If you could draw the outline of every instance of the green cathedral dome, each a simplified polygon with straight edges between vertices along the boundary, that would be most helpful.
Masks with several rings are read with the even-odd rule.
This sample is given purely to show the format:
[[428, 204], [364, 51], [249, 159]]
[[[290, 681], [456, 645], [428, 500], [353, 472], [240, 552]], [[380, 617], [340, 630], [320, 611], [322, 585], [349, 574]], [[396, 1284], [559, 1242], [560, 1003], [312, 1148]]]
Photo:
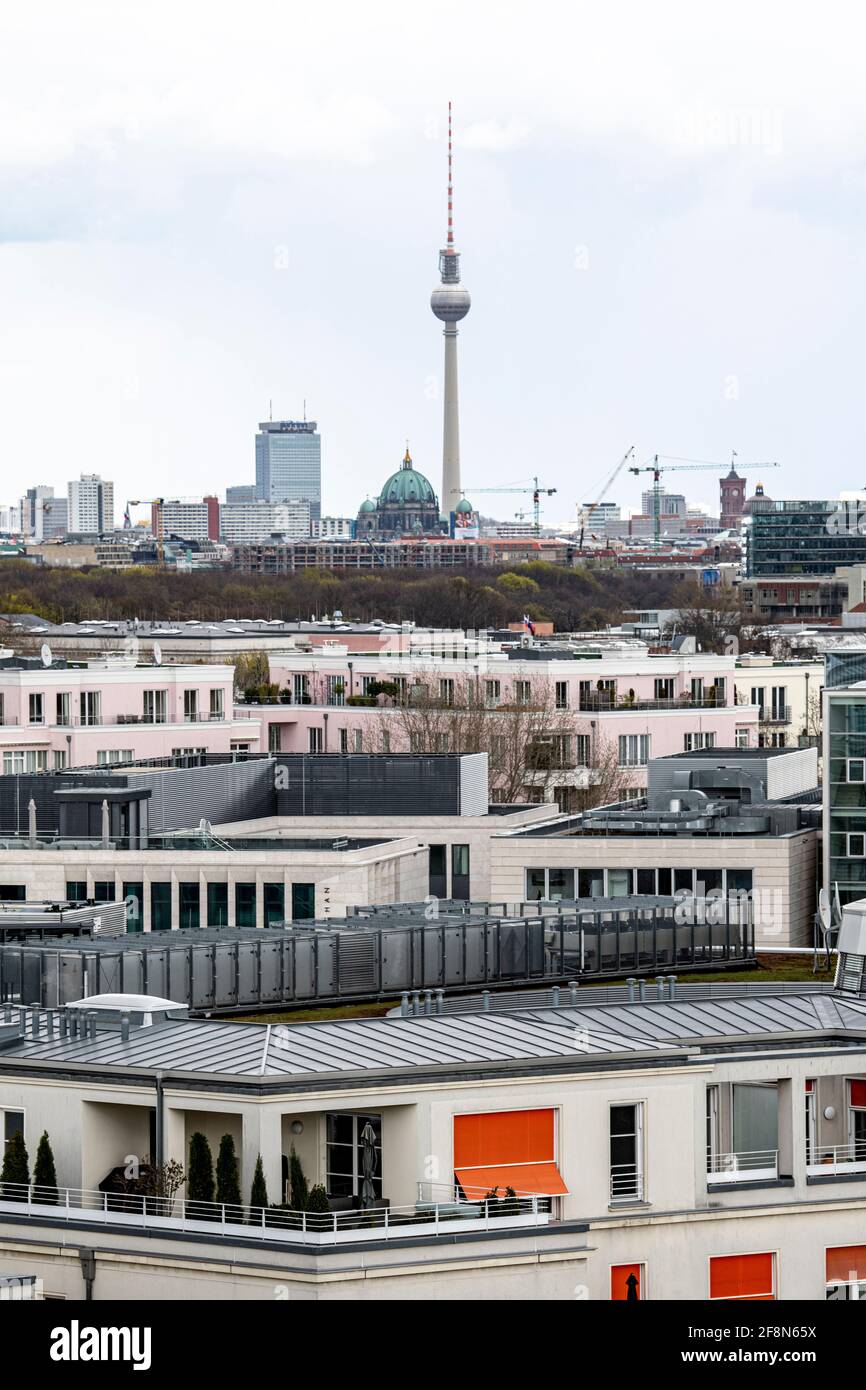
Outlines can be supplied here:
[[428, 479], [415, 470], [407, 448], [401, 468], [388, 478], [379, 497], [379, 506], [394, 505], [421, 504], [436, 505], [436, 495]]

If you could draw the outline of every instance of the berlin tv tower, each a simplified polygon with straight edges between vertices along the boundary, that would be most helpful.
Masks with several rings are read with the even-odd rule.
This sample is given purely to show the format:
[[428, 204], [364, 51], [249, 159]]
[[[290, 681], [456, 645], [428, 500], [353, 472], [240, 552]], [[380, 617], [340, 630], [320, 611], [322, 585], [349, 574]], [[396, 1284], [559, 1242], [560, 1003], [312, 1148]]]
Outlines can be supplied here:
[[454, 246], [453, 221], [452, 138], [451, 104], [449, 100], [448, 109], [448, 181], [446, 246], [439, 253], [440, 284], [432, 291], [431, 306], [434, 315], [444, 323], [445, 352], [444, 379], [443, 477], [440, 498], [440, 514], [447, 519], [462, 497], [460, 472], [458, 375], [457, 370], [457, 323], [468, 313], [471, 302], [469, 291], [460, 284], [460, 257]]

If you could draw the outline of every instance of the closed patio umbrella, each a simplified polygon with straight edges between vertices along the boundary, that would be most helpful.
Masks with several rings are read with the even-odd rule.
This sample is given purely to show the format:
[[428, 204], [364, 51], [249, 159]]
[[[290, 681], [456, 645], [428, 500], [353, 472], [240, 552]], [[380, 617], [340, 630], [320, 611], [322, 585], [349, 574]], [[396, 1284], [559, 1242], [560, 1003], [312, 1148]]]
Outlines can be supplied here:
[[362, 1147], [361, 1160], [363, 1176], [360, 1195], [362, 1208], [370, 1207], [376, 1199], [376, 1194], [373, 1179], [375, 1175], [377, 1166], [376, 1141], [376, 1132], [368, 1120], [364, 1126], [360, 1135]]

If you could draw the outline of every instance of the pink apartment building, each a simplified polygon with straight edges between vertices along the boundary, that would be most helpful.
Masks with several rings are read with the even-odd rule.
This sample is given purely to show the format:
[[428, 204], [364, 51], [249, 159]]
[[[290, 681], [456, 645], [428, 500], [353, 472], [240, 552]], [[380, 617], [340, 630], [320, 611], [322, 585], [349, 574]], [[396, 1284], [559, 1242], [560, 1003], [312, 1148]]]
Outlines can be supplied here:
[[397, 686], [402, 699], [411, 699], [413, 688], [421, 688], [447, 702], [470, 697], [491, 708], [545, 698], [567, 719], [569, 732], [558, 750], [558, 789], [585, 784], [600, 743], [612, 748], [634, 789], [645, 787], [648, 758], [711, 747], [748, 747], [758, 745], [758, 706], [734, 704], [735, 658], [712, 655], [651, 655], [645, 652], [611, 653], [562, 659], [532, 657], [495, 648], [455, 655], [390, 652], [357, 654], [335, 641], [328, 648], [271, 655], [271, 680], [281, 687], [280, 702], [235, 706], [237, 721], [261, 722], [261, 748], [276, 752], [317, 752], [402, 751], [406, 742], [405, 728], [390, 699], [379, 695], [374, 708], [360, 703], [379, 682]]
[[139, 759], [202, 752], [258, 751], [261, 745], [259, 721], [234, 718], [233, 666], [201, 663], [169, 666], [124, 664], [120, 661], [94, 661], [75, 665], [53, 664], [48, 667], [28, 661], [16, 666], [0, 665], [0, 748], [3, 773], [36, 772], [78, 766], [125, 764]]

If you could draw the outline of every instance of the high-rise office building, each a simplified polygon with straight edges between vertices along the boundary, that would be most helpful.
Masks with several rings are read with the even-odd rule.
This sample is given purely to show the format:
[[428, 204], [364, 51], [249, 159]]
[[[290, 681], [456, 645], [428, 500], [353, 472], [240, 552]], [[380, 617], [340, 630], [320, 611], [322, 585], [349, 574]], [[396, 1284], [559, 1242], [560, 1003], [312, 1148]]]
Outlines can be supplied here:
[[53, 487], [40, 485], [28, 489], [20, 503], [21, 527], [24, 534], [37, 542], [62, 536], [66, 533], [68, 520], [67, 511], [67, 498], [55, 498]]
[[239, 503], [252, 502], [257, 500], [255, 484], [246, 484], [242, 485], [231, 485], [226, 487], [226, 503]]
[[260, 423], [256, 441], [256, 496], [258, 500], [269, 502], [304, 500], [310, 503], [310, 516], [317, 520], [321, 514], [321, 440], [315, 421], [280, 420]]
[[82, 474], [79, 480], [70, 481], [67, 488], [68, 508], [68, 529], [71, 534], [99, 535], [114, 530], [113, 482], [103, 480], [98, 474]]

